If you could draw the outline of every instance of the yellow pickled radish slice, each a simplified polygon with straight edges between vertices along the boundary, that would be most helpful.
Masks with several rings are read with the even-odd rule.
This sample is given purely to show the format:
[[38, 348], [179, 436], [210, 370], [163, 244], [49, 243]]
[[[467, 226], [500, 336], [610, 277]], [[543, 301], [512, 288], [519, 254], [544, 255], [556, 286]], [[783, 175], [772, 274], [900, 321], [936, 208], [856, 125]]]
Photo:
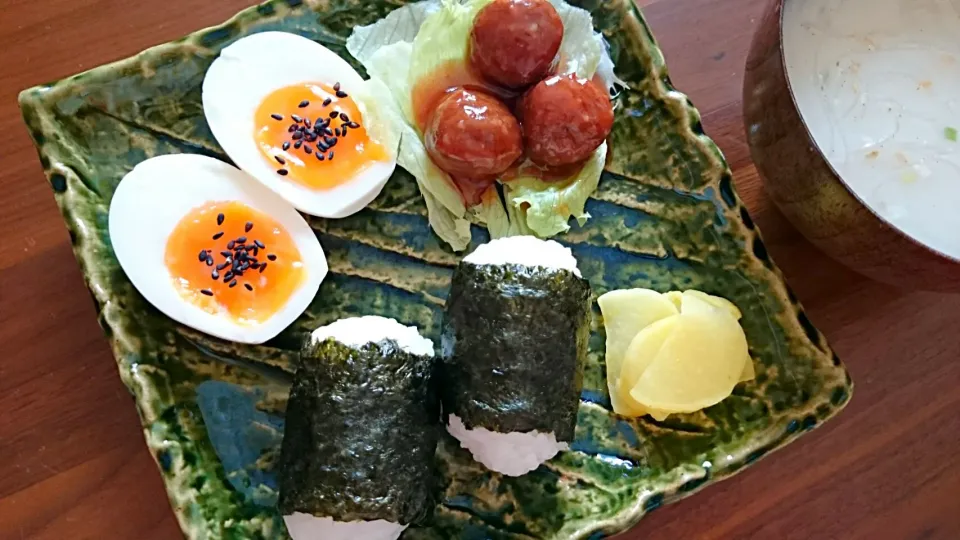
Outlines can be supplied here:
[[663, 294], [680, 310], [683, 295], [690, 295], [695, 296], [714, 306], [728, 311], [738, 320], [742, 319], [742, 314], [735, 304], [725, 298], [712, 295], [696, 290], [689, 290], [681, 292], [677, 291], [671, 291]]
[[[742, 318], [742, 314], [735, 304], [724, 298], [711, 295], [695, 290], [683, 291], [683, 295], [691, 295], [699, 298], [707, 302], [716, 307], [729, 312], [738, 321]], [[737, 382], [745, 382], [755, 379], [755, 371], [752, 358], [747, 354], [745, 359], [744, 368]]]
[[[674, 291], [666, 293], [679, 309], [683, 295], [690, 295], [698, 298], [716, 307], [728, 312], [739, 321], [742, 317], [742, 314], [735, 304], [724, 298], [711, 295], [695, 290], [688, 290], [681, 293]], [[752, 381], [755, 377], [755, 372], [752, 358], [747, 354], [743, 369], [738, 382]]]
[[718, 307], [696, 295], [684, 294], [681, 299], [681, 312], [675, 327], [658, 352], [656, 357], [644, 371], [628, 394], [644, 408], [672, 412], [693, 412], [715, 404], [729, 396], [745, 368], [745, 360], [749, 358], [746, 339], [742, 330], [728, 309]]
[[669, 415], [674, 413], [670, 411], [661, 410], [657, 409], [645, 409], [646, 414], [647, 414], [657, 421], [661, 421], [666, 420]]
[[623, 412], [615, 408], [615, 412], [626, 415], [644, 415], [645, 408], [634, 400], [630, 395], [630, 391], [655, 358], [657, 354], [676, 327], [680, 315], [673, 315], [664, 319], [657, 321], [641, 330], [630, 343], [625, 353], [619, 380], [611, 393], [616, 395]]
[[683, 292], [679, 291], [670, 291], [662, 294], [662, 295], [673, 303], [678, 311], [679, 311], [681, 307], [682, 297]]
[[738, 382], [744, 382], [753, 380], [756, 377], [755, 372], [755, 368], [753, 363], [753, 359], [748, 354], [742, 371]]
[[628, 289], [609, 292], [597, 298], [603, 316], [606, 333], [606, 363], [608, 386], [615, 411], [620, 412], [624, 406], [618, 403], [616, 388], [625, 352], [631, 341], [642, 329], [659, 320], [678, 313], [677, 307], [659, 293], [655, 291], [644, 289]]

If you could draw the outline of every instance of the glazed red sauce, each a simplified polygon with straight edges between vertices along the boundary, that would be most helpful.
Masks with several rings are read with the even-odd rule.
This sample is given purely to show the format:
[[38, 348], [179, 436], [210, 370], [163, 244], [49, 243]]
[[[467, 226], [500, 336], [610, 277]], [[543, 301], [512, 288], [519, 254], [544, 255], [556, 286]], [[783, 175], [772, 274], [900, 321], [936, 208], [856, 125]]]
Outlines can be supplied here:
[[416, 124], [419, 129], [423, 131], [433, 112], [446, 93], [458, 87], [483, 90], [500, 98], [510, 107], [517, 93], [493, 85], [486, 81], [464, 62], [453, 60], [436, 69], [431, 75], [420, 79], [413, 88], [411, 97]]
[[458, 188], [465, 205], [471, 207], [482, 203], [482, 197], [489, 187], [495, 183], [496, 179], [486, 178], [488, 179], [481, 179], [453, 176], [451, 177]]

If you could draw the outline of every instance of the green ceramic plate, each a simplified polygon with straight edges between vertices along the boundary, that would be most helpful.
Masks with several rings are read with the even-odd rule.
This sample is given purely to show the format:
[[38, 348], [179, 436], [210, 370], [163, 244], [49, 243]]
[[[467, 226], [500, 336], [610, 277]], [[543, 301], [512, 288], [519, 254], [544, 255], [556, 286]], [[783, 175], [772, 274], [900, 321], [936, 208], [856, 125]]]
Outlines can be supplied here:
[[[286, 538], [285, 529], [274, 508], [277, 490], [273, 468], [282, 432], [291, 361], [302, 332], [344, 316], [379, 314], [421, 327], [433, 339], [456, 257], [430, 231], [414, 180], [399, 170], [370, 209], [346, 219], [311, 221], [329, 257], [331, 272], [308, 312], [279, 337], [262, 346], [238, 346], [193, 332], [162, 316], [137, 293], [119, 267], [107, 235], [107, 209], [115, 186], [136, 163], [158, 154], [192, 152], [226, 159], [211, 135], [201, 110], [200, 89], [205, 70], [223, 47], [245, 35], [268, 29], [292, 31], [320, 42], [345, 56], [344, 41], [354, 26], [373, 22], [403, 2], [396, 0], [274, 0], [242, 12], [227, 23], [147, 51], [136, 57], [22, 93], [21, 108], [72, 238], [76, 255], [98, 308], [101, 323], [112, 343], [121, 377], [135, 397], [147, 442], [164, 478], [172, 506], [186, 535], [191, 538]], [[445, 498], [431, 526], [407, 531], [405, 539], [478, 538], [600, 538], [628, 529], [647, 512], [733, 474], [836, 414], [851, 396], [852, 384], [845, 370], [785, 284], [736, 192], [721, 153], [702, 131], [697, 110], [670, 83], [660, 50], [631, 0], [583, 1], [610, 43], [618, 74], [630, 86], [620, 97], [607, 169], [588, 210], [594, 218], [559, 239], [573, 248], [596, 294], [623, 287], [697, 288], [732, 299], [739, 307], [759, 376], [716, 407], [661, 422], [620, 418], [610, 412], [603, 365], [603, 326], [597, 311], [575, 442], [570, 451], [522, 478], [505, 478], [483, 471], [451, 440], [443, 441], [439, 453], [446, 479]], [[488, 239], [483, 228], [472, 231], [475, 245]]]

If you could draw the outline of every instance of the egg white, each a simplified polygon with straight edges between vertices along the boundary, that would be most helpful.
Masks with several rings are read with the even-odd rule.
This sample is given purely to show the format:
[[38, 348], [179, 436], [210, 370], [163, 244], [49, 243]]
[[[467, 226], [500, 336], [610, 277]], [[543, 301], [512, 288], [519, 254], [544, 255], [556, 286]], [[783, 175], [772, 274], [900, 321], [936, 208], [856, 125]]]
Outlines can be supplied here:
[[[111, 243], [122, 268], [137, 290], [164, 314], [185, 325], [214, 336], [239, 343], [258, 344], [273, 338], [294, 321], [311, 303], [328, 271], [325, 254], [313, 231], [300, 214], [284, 200], [243, 172], [221, 161], [205, 156], [183, 154], [155, 157], [140, 163], [121, 181], [111, 200], [108, 226]], [[269, 318], [258, 324], [241, 324], [228, 315], [211, 314], [180, 296], [164, 258], [168, 238], [182, 218], [192, 210], [212, 201], [237, 201], [269, 215], [284, 227], [299, 251], [304, 265], [305, 279], [281, 308]]]
[[[208, 70], [203, 83], [202, 98], [205, 116], [213, 134], [226, 153], [241, 168], [303, 212], [321, 217], [340, 218], [356, 213], [376, 198], [396, 168], [396, 146], [391, 141], [398, 140], [399, 134], [377, 132], [390, 129], [383, 124], [369, 121], [372, 107], [362, 101], [361, 96], [365, 81], [347, 62], [328, 49], [304, 37], [284, 32], [264, 32], [243, 38], [223, 50]], [[391, 160], [375, 162], [352, 179], [328, 190], [313, 189], [277, 174], [275, 166], [264, 158], [255, 139], [255, 112], [265, 98], [278, 89], [304, 83], [324, 83], [331, 85], [337, 82], [357, 102], [370, 137], [383, 143]]]

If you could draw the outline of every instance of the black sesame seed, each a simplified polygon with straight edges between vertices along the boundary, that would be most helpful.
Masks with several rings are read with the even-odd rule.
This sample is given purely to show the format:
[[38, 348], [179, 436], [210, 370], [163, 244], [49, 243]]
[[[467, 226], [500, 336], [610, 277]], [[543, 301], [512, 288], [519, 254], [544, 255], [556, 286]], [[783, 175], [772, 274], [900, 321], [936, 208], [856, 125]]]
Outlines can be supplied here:
[[339, 91], [341, 87], [341, 86], [340, 82], [336, 82], [333, 87], [334, 91]]
[[297, 115], [291, 115], [291, 119], [292, 119], [298, 124], [302, 122], [303, 120], [303, 118]]
[[201, 294], [208, 296], [213, 296], [213, 291], [209, 289], [203, 289], [199, 292], [201, 292]]
[[226, 263], [222, 263], [216, 266], [216, 270], [222, 270], [228, 266], [230, 264], [225, 262]]
[[302, 144], [302, 140], [298, 140], [294, 145], [295, 150], [296, 149], [300, 149], [303, 143]]
[[337, 91], [335, 95], [339, 98], [344, 98], [348, 97], [348, 94], [345, 92], [341, 91]]
[[236, 242], [239, 244], [244, 243], [247, 241], [247, 237], [245, 236], [241, 236], [236, 239]]
[[261, 273], [266, 269], [268, 263], [264, 262], [265, 263], [261, 263], [258, 271]]
[[312, 127], [312, 124], [309, 118], [304, 118], [303, 121], [304, 126], [309, 129], [310, 128]]
[[212, 267], [214, 265], [214, 261], [213, 259], [208, 257], [206, 260], [206, 264], [208, 267]]
[[348, 116], [345, 113], [341, 112], [340, 111], [339, 116], [342, 122], [346, 122], [345, 123], [350, 121]]
[[341, 136], [345, 137], [347, 134], [348, 130], [347, 125], [342, 125], [340, 129], [341, 129]]
[[225, 217], [223, 213], [219, 213], [217, 217], [217, 223], [218, 225], [222, 225], [223, 221], [224, 221]]
[[336, 118], [339, 116], [339, 112], [338, 111], [334, 111], [330, 113], [329, 117], [332, 119]]
[[284, 117], [282, 115], [275, 113], [273, 114], [271, 114], [271, 119], [272, 118], [278, 121], [282, 121]]
[[224, 234], [224, 233], [225, 232], [221, 231], [212, 236], [213, 241], [214, 240], [217, 240], [221, 238]]
[[248, 291], [253, 291], [253, 287], [248, 283], [245, 283], [244, 286]]
[[[234, 254], [230, 251], [221, 251], [220, 254], [225, 257], [228, 258], [229, 258]], [[233, 249], [231, 248], [228, 243], [228, 248]]]
[[[236, 241], [232, 240], [227, 243], [227, 249], [232, 250], [235, 248], [235, 242]], [[221, 254], [227, 253], [227, 254], [223, 256], [229, 256], [231, 252], [221, 252]]]
[[328, 97], [323, 101], [322, 105], [325, 107], [330, 105], [332, 101], [332, 99]]
[[290, 142], [289, 141], [285, 141], [282, 146], [282, 148], [284, 151], [289, 150], [290, 146]]
[[318, 151], [322, 152], [326, 152], [328, 150], [328, 146], [322, 141], [318, 141], [320, 142], [317, 142], [317, 147]]
[[302, 100], [298, 105], [299, 108], [304, 108], [308, 106], [310, 102], [307, 100]]
[[331, 147], [336, 145], [338, 141], [338, 138], [335, 136], [329, 140], [328, 145], [331, 146]]
[[332, 149], [328, 154], [327, 158], [328, 160], [332, 160], [334, 157], [334, 152]]
[[292, 132], [296, 131], [297, 127], [297, 125], [295, 124], [293, 124], [288, 127], [288, 132], [292, 133]]
[[310, 154], [312, 153], [312, 148], [309, 146], [304, 146], [303, 149], [305, 153]]
[[286, 176], [288, 173], [289, 172], [285, 169], [279, 169], [277, 172], [278, 174], [282, 176]]
[[232, 288], [236, 286], [237, 284], [237, 280], [235, 279], [229, 282], [229, 288]]
[[292, 139], [297, 140], [301, 139], [303, 136], [303, 132], [301, 131], [297, 131], [292, 134]]
[[324, 131], [325, 135], [330, 137], [334, 136], [334, 134], [333, 130], [331, 130], [328, 128], [330, 127], [324, 129]]
[[207, 251], [205, 250], [201, 250], [198, 255], [198, 259], [200, 262], [204, 262], [208, 257]]
[[280, 156], [274, 156], [274, 158], [278, 163], [282, 165], [286, 164], [286, 161]]
[[268, 254], [267, 257], [269, 261], [275, 261], [277, 258], [278, 257], [274, 254]]
[[255, 246], [253, 250], [254, 258], [251, 258], [251, 260], [256, 261], [256, 255], [257, 255], [260, 248], [256, 246]]
[[251, 222], [247, 222], [244, 228], [245, 232], [249, 232], [253, 228], [254, 224]]
[[223, 278], [223, 282], [226, 283], [230, 281], [234, 278], [234, 274], [232, 271], [228, 271], [224, 274]]
[[311, 132], [312, 133], [307, 133], [304, 138], [307, 142], [312, 142], [316, 141], [317, 137], [317, 135], [316, 134]]
[[358, 128], [361, 126], [359, 124], [353, 121], [350, 121], [347, 125], [349, 128], [354, 129]]
[[255, 246], [262, 249], [265, 248], [265, 244], [263, 243], [259, 240], [254, 240], [254, 242]]
[[340, 137], [342, 135], [340, 126], [335, 129], [335, 135], [336, 137]]
[[217, 270], [213, 270], [211, 274], [211, 278], [215, 280], [218, 280], [220, 276], [219, 272]]
[[324, 161], [325, 159], [324, 155], [319, 151], [315, 154], [316, 156], [316, 158], [320, 161]]

